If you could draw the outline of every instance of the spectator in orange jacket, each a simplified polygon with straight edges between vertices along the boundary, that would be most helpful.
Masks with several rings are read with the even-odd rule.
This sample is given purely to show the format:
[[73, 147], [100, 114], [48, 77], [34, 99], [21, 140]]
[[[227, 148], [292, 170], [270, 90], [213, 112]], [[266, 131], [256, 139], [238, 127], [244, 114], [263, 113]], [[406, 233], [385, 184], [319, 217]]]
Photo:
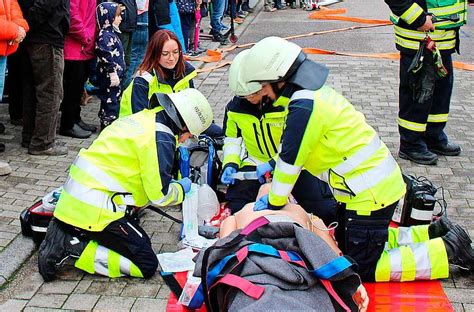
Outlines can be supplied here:
[[[29, 28], [27, 23], [23, 16], [17, 0], [1, 0], [0, 3], [0, 100], [3, 96], [3, 92], [5, 79], [6, 61], [6, 57], [16, 51], [20, 42], [24, 39]], [[0, 175], [10, 174], [11, 170], [10, 167], [5, 162], [0, 162]], [[5, 128], [3, 124], [0, 123], [0, 133], [4, 132]], [[0, 143], [0, 152], [5, 149], [4, 143]]]

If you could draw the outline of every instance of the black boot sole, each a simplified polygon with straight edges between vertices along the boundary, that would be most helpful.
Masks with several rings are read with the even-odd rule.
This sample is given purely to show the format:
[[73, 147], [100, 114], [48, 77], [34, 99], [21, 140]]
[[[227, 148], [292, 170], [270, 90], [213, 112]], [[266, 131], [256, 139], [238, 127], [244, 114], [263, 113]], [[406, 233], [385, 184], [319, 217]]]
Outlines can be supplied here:
[[437, 163], [437, 159], [429, 160], [422, 160], [411, 157], [407, 154], [401, 151], [399, 151], [399, 157], [406, 160], [409, 160], [418, 164], [427, 165], [436, 165]]
[[58, 247], [52, 243], [56, 241], [56, 237], [61, 234], [59, 231], [55, 231], [53, 227], [59, 227], [59, 224], [54, 224], [55, 222], [53, 219], [48, 226], [52, 228], [46, 233], [46, 236], [39, 248], [38, 255], [38, 264], [39, 272], [42, 276], [45, 282], [53, 281], [56, 277], [56, 271], [57, 267], [56, 264], [56, 260], [62, 258], [62, 254], [58, 256], [58, 252], [52, 253], [53, 249]]
[[447, 151], [439, 150], [435, 148], [429, 148], [429, 151], [436, 154], [446, 156], [457, 156], [461, 154], [461, 150], [457, 151], [453, 151], [451, 152]]

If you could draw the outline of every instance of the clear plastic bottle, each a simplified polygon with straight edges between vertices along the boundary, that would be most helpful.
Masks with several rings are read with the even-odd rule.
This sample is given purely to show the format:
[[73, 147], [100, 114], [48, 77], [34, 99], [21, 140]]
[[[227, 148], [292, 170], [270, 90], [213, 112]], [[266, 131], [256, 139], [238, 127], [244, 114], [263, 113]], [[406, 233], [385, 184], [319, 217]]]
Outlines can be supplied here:
[[213, 217], [219, 212], [220, 205], [216, 194], [212, 188], [209, 185], [205, 184], [200, 187], [199, 191], [198, 208], [197, 214], [199, 219], [203, 220], [207, 225]]

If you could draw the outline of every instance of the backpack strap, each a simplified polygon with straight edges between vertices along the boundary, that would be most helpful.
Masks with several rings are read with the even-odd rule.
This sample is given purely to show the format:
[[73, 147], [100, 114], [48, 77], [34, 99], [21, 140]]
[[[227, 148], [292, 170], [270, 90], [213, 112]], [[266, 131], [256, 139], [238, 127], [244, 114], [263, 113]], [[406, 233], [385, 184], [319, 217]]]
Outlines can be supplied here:
[[345, 303], [342, 299], [337, 293], [334, 289], [330, 281], [329, 280], [321, 279], [320, 281], [325, 288], [326, 290], [333, 299], [341, 306], [344, 311], [350, 312], [351, 310]]
[[312, 273], [317, 277], [321, 279], [329, 279], [339, 273], [355, 265], [344, 256], [340, 256], [325, 264], [316, 269], [309, 271]]
[[260, 298], [263, 294], [266, 289], [262, 286], [257, 285], [239, 276], [232, 274], [227, 274], [220, 279], [214, 284], [225, 284], [232, 287], [238, 288], [248, 296], [256, 300]]
[[207, 248], [204, 252], [202, 263], [201, 272], [201, 276], [202, 280], [201, 284], [197, 290], [202, 290], [203, 299], [209, 312], [213, 311], [208, 296], [208, 285], [213, 283], [208, 282], [207, 274], [208, 266], [208, 261], [210, 253], [214, 250], [219, 249], [229, 248], [234, 246], [241, 242], [244, 238], [259, 228], [266, 225], [271, 222], [263, 216], [254, 220], [248, 225], [235, 237], [231, 240], [225, 244], [221, 246], [212, 246]]
[[[229, 272], [233, 271], [247, 258], [250, 253], [253, 253], [280, 258], [287, 262], [298, 265], [307, 269], [303, 259], [295, 252], [279, 250], [269, 245], [258, 243], [254, 243], [243, 247], [236, 252], [225, 257], [214, 266], [208, 273], [206, 277], [202, 276], [201, 275], [202, 281], [195, 294], [189, 306], [188, 307], [196, 309], [199, 308], [206, 299], [209, 289], [218, 284], [224, 278], [229, 275], [234, 275], [230, 273], [226, 274], [217, 281], [216, 280], [220, 274], [231, 260], [237, 259], [237, 263], [232, 266], [228, 271]], [[251, 227], [245, 229], [251, 233], [253, 228], [257, 229], [264, 220], [258, 222], [253, 224]], [[204, 281], [206, 281], [208, 286], [207, 288], [207, 292], [204, 292]], [[244, 290], [237, 286], [233, 286], [240, 289], [247, 294]], [[245, 280], [246, 285], [251, 282]]]

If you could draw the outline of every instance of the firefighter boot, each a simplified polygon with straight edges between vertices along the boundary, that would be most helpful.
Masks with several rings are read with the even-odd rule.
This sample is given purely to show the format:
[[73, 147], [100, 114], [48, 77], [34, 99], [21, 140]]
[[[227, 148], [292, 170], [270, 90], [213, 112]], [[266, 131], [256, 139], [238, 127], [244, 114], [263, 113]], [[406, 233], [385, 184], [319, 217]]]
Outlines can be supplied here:
[[430, 224], [428, 228], [429, 237], [430, 239], [444, 236], [445, 235], [454, 227], [454, 223], [447, 218], [446, 216], [442, 216], [437, 220]]
[[40, 273], [46, 282], [54, 280], [56, 275], [57, 268], [62, 265], [67, 258], [70, 257], [78, 258], [87, 245], [87, 241], [82, 241], [77, 237], [70, 233], [64, 230], [61, 224], [56, 219], [52, 219], [49, 225], [45, 238], [39, 247], [38, 258], [38, 267]]
[[449, 263], [457, 266], [465, 270], [474, 271], [474, 251], [471, 246], [471, 240], [468, 234], [458, 225], [454, 225], [452, 229], [445, 235], [442, 238], [446, 247], [447, 254]]

